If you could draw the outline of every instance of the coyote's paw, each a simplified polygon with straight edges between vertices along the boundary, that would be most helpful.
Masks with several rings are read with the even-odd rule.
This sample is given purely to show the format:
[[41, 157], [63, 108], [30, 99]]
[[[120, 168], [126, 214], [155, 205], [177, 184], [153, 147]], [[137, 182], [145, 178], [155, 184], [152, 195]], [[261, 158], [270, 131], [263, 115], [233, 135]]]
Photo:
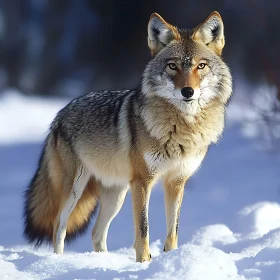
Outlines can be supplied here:
[[166, 252], [177, 249], [178, 247], [177, 243], [177, 239], [175, 239], [167, 238], [167, 239], [164, 246], [163, 251]]
[[147, 261], [151, 262], [150, 261], [152, 260], [151, 255], [149, 252], [148, 253], [138, 254], [136, 252], [136, 262], [142, 262], [140, 263]]

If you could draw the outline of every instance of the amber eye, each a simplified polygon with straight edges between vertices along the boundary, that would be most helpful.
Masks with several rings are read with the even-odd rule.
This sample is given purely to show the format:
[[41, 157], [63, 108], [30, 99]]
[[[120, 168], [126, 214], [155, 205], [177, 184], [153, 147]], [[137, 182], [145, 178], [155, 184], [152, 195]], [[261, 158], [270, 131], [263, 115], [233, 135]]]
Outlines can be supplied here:
[[207, 63], [200, 63], [197, 67], [198, 69], [202, 69], [205, 68], [206, 64]]
[[177, 69], [177, 65], [174, 63], [169, 63], [168, 66], [171, 70], [176, 70]]

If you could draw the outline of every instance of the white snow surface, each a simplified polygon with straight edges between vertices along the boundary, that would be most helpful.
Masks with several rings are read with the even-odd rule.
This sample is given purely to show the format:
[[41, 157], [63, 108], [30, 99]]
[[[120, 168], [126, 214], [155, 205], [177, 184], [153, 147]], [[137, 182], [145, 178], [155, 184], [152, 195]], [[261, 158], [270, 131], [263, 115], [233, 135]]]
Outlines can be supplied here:
[[10, 91], [0, 95], [0, 279], [143, 279], [230, 280], [249, 279], [280, 280], [280, 174], [279, 170], [280, 162], [279, 154], [256, 149], [254, 138], [241, 124], [244, 114], [250, 115], [250, 107], [245, 108], [235, 99], [228, 108], [227, 125], [224, 135], [219, 144], [212, 147], [198, 172], [187, 184], [181, 212], [179, 235], [179, 249], [168, 253], [162, 252], [166, 232], [165, 227], [164, 204], [163, 193], [160, 181], [155, 187], [152, 193], [149, 216], [152, 262], [136, 263], [133, 242], [133, 228], [131, 198], [129, 193], [122, 209], [111, 225], [108, 237], [109, 253], [92, 253], [90, 229], [73, 244], [66, 246], [65, 255], [54, 255], [50, 247], [45, 246], [38, 249], [28, 245], [22, 236], [23, 226], [23, 193], [35, 171], [41, 148], [49, 126], [55, 115], [69, 100], [26, 97], [14, 91]]

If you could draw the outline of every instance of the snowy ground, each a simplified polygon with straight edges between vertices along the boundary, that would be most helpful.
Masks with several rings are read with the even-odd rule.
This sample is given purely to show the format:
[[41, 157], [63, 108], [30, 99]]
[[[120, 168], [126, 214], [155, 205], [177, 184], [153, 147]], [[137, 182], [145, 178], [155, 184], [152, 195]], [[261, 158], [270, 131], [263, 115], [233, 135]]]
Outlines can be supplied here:
[[224, 280], [229, 279], [280, 280], [280, 189], [279, 154], [266, 152], [257, 148], [255, 138], [248, 138], [256, 135], [256, 128], [252, 129], [252, 125], [241, 129], [240, 120], [244, 119], [244, 115], [255, 115], [249, 109], [241, 106], [240, 100], [234, 100], [228, 111], [227, 127], [220, 144], [211, 148], [201, 168], [188, 184], [181, 212], [181, 219], [179, 231], [179, 249], [169, 253], [162, 252], [165, 235], [165, 224], [163, 194], [160, 183], [154, 189], [151, 197], [149, 218], [152, 262], [140, 264], [135, 262], [134, 252], [131, 246], [133, 242], [132, 210], [130, 196], [126, 200], [124, 206], [110, 228], [108, 240], [109, 253], [95, 253], [91, 251], [91, 234], [90, 230], [74, 244], [66, 248], [66, 253], [62, 256], [53, 255], [50, 247], [37, 250], [27, 245], [22, 236], [23, 223], [22, 219], [23, 193], [35, 170], [43, 139], [46, 135], [48, 126], [58, 110], [66, 104], [67, 100], [45, 100], [37, 98], [27, 98], [12, 92], [0, 96], [0, 279], [151, 279]]

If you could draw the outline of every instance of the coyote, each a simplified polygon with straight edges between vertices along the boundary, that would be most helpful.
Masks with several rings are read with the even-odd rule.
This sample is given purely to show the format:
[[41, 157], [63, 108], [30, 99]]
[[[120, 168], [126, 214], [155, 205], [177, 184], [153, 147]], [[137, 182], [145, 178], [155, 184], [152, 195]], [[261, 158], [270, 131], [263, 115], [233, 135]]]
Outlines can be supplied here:
[[38, 168], [25, 194], [25, 237], [38, 245], [46, 241], [52, 242], [55, 253], [62, 254], [64, 249], [64, 240], [69, 241], [84, 232], [99, 201], [100, 209], [92, 233], [92, 242], [95, 252], [107, 251], [106, 239], [110, 223], [120, 210], [129, 188], [132, 194], [135, 231], [136, 262], [150, 261], [148, 212], [149, 200], [152, 187], [159, 178], [163, 178], [164, 186], [167, 233], [164, 249], [165, 252], [178, 248], [178, 224], [185, 183], [199, 167], [210, 145], [217, 142], [224, 129], [225, 109], [232, 92], [232, 78], [228, 67], [220, 56], [225, 43], [223, 22], [219, 12], [213, 12], [200, 24], [192, 29], [180, 29], [168, 23], [157, 12], [151, 15], [148, 25], [148, 45], [151, 51], [152, 57], [145, 68], [140, 86], [133, 90], [107, 91], [93, 92], [75, 99], [59, 112], [51, 125], [41, 156]]

